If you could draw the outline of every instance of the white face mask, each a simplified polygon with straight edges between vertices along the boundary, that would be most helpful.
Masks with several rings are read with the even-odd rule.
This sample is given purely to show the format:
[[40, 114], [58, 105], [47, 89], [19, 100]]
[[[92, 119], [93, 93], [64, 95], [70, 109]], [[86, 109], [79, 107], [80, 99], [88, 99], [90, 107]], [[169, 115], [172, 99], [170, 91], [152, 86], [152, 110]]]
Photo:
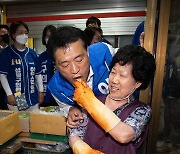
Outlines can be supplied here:
[[28, 36], [29, 35], [24, 34], [16, 36], [16, 41], [21, 44], [25, 44], [27, 42]]

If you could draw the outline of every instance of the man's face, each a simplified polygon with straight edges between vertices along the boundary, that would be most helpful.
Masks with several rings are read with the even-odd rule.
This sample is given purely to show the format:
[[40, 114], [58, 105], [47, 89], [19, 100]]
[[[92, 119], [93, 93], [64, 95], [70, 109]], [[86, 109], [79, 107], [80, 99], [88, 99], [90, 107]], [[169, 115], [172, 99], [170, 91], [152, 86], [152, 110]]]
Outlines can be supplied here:
[[76, 41], [76, 42], [68, 44], [67, 47], [63, 48], [58, 48], [54, 54], [55, 62], [57, 68], [64, 77], [73, 85], [74, 85], [74, 81], [79, 78], [84, 79], [82, 80], [86, 81], [89, 73], [90, 67], [89, 59], [88, 57], [87, 50], [84, 48], [83, 43], [81, 40]]
[[87, 27], [94, 27], [99, 28], [99, 27], [97, 23], [90, 23], [90, 25], [89, 23]]
[[0, 43], [4, 42], [3, 41], [3, 40], [1, 36], [2, 35], [8, 34], [9, 33], [7, 29], [5, 28], [0, 28]]
[[0, 35], [8, 34], [8, 30], [5, 28], [0, 28]]

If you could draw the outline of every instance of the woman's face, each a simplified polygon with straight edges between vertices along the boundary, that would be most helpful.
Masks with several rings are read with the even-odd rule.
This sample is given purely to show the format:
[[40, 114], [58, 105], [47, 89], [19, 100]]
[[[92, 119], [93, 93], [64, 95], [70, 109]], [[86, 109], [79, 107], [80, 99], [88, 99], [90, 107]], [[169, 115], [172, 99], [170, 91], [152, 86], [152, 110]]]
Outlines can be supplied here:
[[51, 34], [50, 30], [47, 30], [46, 34], [44, 40], [45, 38], [46, 45], [47, 45], [49, 38]]
[[20, 25], [17, 29], [14, 35], [14, 40], [16, 36], [26, 34], [24, 35], [28, 35], [28, 32], [26, 28], [22, 25]]
[[112, 69], [109, 76], [109, 85], [110, 95], [112, 98], [116, 98], [116, 99], [125, 97], [130, 94], [142, 84], [140, 83], [139, 83], [133, 78], [132, 71], [132, 66], [131, 64], [127, 64], [123, 66], [122, 66], [117, 63], [116, 63], [114, 67]]

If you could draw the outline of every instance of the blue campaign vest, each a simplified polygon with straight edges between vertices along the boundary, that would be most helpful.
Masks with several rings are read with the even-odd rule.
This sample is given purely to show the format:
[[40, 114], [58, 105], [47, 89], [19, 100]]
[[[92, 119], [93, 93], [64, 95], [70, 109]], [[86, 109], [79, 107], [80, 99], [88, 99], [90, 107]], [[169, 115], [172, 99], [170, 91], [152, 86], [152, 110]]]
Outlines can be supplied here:
[[[93, 77], [93, 82], [92, 89], [96, 96], [98, 96], [109, 93], [108, 92], [108, 84], [109, 68], [112, 58], [111, 52], [110, 51], [108, 47], [104, 43], [98, 42], [100, 43], [96, 43], [88, 47], [89, 56], [90, 64], [92, 68], [94, 74]], [[68, 104], [72, 105], [76, 105], [76, 101], [75, 103], [73, 100], [74, 87], [63, 77], [59, 71], [58, 70], [52, 78], [48, 85], [48, 87], [51, 93], [57, 98], [61, 101]]]
[[[13, 45], [6, 48], [1, 52], [0, 57], [0, 73], [3, 74], [7, 75], [7, 79], [10, 87], [13, 94], [20, 91], [21, 93], [25, 93], [26, 100], [28, 104], [28, 106], [32, 106], [38, 103], [38, 91], [37, 91], [35, 75], [40, 74], [41, 72], [41, 68], [35, 51], [29, 48], [27, 48], [22, 52], [18, 51]], [[7, 97], [5, 101], [7, 102]]]
[[52, 58], [50, 57], [47, 50], [46, 51], [40, 54], [39, 57], [39, 61], [41, 65], [42, 71], [41, 75], [42, 73], [43, 84], [43, 90], [45, 95], [44, 98], [44, 103], [53, 103], [54, 101], [54, 100], [48, 88], [47, 87], [48, 84], [50, 80], [54, 74], [55, 67], [54, 66]]

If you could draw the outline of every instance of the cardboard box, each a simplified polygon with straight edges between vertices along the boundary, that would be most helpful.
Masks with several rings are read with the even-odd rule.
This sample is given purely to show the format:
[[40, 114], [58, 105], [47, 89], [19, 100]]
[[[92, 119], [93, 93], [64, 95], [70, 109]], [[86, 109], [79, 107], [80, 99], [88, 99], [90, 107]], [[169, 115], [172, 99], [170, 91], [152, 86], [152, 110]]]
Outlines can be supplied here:
[[56, 135], [66, 135], [66, 118], [63, 116], [57, 114], [47, 113], [45, 114], [41, 113], [31, 112], [30, 115], [30, 132], [37, 133], [49, 134]]
[[31, 130], [29, 129], [30, 125], [29, 123], [30, 113], [28, 112], [24, 112], [20, 111], [19, 113], [19, 117], [22, 129], [22, 132], [25, 132], [27, 133]]
[[17, 135], [17, 134], [21, 132], [22, 129], [21, 126], [19, 118], [19, 114], [18, 113], [14, 111], [4, 110], [0, 110], [0, 145], [4, 144], [6, 142], [10, 139]]

